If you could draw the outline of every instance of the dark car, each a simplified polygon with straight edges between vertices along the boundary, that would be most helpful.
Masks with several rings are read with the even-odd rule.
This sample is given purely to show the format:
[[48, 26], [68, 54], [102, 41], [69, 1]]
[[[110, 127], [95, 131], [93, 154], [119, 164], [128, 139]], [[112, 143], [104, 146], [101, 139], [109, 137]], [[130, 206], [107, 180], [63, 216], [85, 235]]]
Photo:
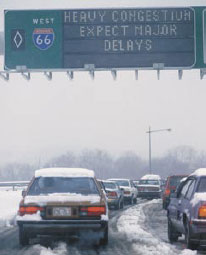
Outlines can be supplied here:
[[101, 244], [107, 244], [108, 240], [108, 209], [106, 199], [106, 197], [102, 191], [94, 175], [94, 171], [85, 169], [73, 168], [49, 168], [35, 171], [35, 175], [27, 190], [23, 195], [23, 199], [20, 204], [17, 218], [16, 218], [19, 229], [19, 241], [21, 245], [25, 245], [29, 244], [30, 239], [43, 236], [60, 236], [64, 237], [79, 236], [87, 238], [89, 236], [96, 237]]
[[196, 249], [200, 245], [206, 245], [206, 168], [202, 168], [197, 170], [180, 183], [175, 192], [171, 196], [171, 200], [169, 205], [167, 209], [168, 225], [168, 238], [170, 242], [176, 242], [181, 235], [184, 234], [187, 248], [192, 249]]
[[170, 197], [171, 193], [172, 193], [177, 189], [175, 188], [179, 185], [180, 181], [181, 180], [187, 176], [185, 175], [174, 175], [167, 177], [167, 179], [163, 194], [162, 195], [162, 203], [163, 209], [167, 209], [168, 206], [170, 201]]
[[106, 191], [107, 199], [108, 204], [109, 208], [121, 209], [124, 208], [124, 193], [118, 185], [117, 183], [110, 181], [102, 181], [103, 187], [104, 185], [104, 190]]

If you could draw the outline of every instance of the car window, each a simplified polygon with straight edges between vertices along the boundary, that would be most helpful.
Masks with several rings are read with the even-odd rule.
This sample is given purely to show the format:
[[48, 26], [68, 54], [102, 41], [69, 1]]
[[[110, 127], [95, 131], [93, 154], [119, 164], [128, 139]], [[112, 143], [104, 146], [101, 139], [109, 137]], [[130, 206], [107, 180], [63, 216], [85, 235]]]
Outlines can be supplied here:
[[197, 188], [197, 191], [195, 192], [206, 192], [206, 177], [201, 177], [200, 180], [199, 184]]
[[189, 188], [188, 186], [188, 191], [187, 191], [185, 199], [186, 198], [190, 200], [192, 196], [195, 184], [195, 180], [192, 180], [190, 183]]
[[182, 178], [184, 178], [184, 176], [172, 176], [169, 180], [169, 185], [172, 186], [177, 186]]
[[104, 187], [110, 189], [116, 189], [116, 187], [115, 183], [103, 182]]
[[129, 181], [125, 180], [113, 180], [120, 186], [129, 186]]
[[86, 195], [91, 194], [98, 194], [99, 192], [97, 188], [96, 184], [93, 179], [94, 178], [82, 177], [69, 178], [67, 177], [38, 177], [40, 178], [36, 178], [29, 190], [27, 195], [38, 195], [42, 194], [61, 193], [74, 193]]
[[181, 190], [180, 195], [181, 196], [185, 197], [185, 196], [187, 192], [188, 188], [192, 181], [190, 178], [189, 180], [187, 180]]
[[159, 185], [159, 181], [157, 180], [140, 180], [139, 184], [142, 185], [146, 184], [147, 185]]

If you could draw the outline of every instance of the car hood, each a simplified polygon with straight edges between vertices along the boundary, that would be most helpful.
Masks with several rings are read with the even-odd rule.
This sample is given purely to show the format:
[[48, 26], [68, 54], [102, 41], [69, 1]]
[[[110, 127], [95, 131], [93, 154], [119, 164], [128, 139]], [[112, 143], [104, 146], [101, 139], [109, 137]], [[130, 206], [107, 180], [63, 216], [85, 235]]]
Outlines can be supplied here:
[[75, 205], [82, 205], [99, 204], [101, 201], [101, 197], [98, 195], [83, 195], [74, 193], [58, 194], [53, 193], [53, 194], [46, 195], [30, 196], [26, 196], [24, 199], [24, 204], [36, 204], [42, 206], [54, 204], [65, 204], [70, 205], [68, 204]]

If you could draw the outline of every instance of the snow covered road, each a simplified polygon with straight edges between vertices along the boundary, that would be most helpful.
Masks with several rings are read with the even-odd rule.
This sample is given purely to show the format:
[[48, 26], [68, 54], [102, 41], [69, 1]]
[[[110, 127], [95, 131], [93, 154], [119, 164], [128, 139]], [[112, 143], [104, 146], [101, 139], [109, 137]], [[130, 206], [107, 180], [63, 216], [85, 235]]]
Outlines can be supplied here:
[[[98, 247], [88, 242], [73, 241], [67, 242], [49, 242], [49, 247], [46, 243], [34, 244], [22, 249], [18, 244], [18, 229], [13, 223], [12, 218], [16, 215], [12, 215], [12, 210], [7, 209], [10, 212], [8, 217], [4, 216], [1, 220], [1, 226], [4, 221], [6, 223], [1, 227], [0, 244], [0, 255], [72, 255], [112, 255], [116, 254], [121, 255], [169, 255], [188, 255], [203, 254], [199, 252], [184, 249], [184, 242], [182, 241], [172, 245], [167, 241], [167, 225], [166, 212], [162, 210], [161, 200], [155, 200], [149, 201], [139, 200], [137, 205], [129, 206], [123, 210], [111, 212], [110, 226], [109, 243], [107, 247]], [[13, 212], [16, 211], [15, 207], [19, 198], [20, 200], [19, 192], [15, 201], [13, 192], [11, 197], [14, 202], [13, 207]], [[0, 196], [1, 200], [5, 197], [8, 199], [4, 206], [9, 203], [8, 193], [7, 196]]]

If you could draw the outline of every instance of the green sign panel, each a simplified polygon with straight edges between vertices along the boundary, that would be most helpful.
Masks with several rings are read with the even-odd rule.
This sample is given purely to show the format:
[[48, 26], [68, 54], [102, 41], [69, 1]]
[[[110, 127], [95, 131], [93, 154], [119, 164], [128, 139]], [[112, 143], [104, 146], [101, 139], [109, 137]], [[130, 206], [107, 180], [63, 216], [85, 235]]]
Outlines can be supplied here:
[[44, 10], [46, 11], [5, 11], [5, 69], [15, 69], [19, 66], [25, 66], [28, 68], [36, 69], [55, 68], [62, 68], [62, 57], [60, 53], [62, 52], [62, 42], [61, 40], [62, 36], [61, 11]]
[[206, 7], [188, 7], [184, 8], [149, 8], [115, 9], [49, 10], [24, 10], [19, 11], [5, 10], [5, 70], [37, 69], [84, 69], [86, 65], [92, 66], [97, 69], [125, 68], [134, 68], [151, 69], [159, 64], [162, 68], [169, 69], [177, 69], [206, 68]]

